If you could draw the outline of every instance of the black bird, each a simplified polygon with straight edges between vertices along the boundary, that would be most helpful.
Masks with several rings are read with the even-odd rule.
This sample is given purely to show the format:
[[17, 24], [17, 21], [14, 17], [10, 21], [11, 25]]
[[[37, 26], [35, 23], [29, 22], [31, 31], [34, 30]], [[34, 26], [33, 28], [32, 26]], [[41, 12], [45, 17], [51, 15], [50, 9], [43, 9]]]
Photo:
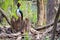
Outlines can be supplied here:
[[21, 4], [19, 2], [17, 5], [17, 16], [22, 18], [20, 19], [23, 20], [23, 14], [21, 10], [20, 9]]

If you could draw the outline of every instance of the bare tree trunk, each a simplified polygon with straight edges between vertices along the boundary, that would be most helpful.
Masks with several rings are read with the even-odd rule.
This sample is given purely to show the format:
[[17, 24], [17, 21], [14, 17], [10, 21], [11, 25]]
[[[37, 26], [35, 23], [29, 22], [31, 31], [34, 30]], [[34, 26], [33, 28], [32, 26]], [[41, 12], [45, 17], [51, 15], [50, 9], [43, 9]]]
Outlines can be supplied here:
[[48, 0], [47, 7], [47, 24], [51, 23], [53, 21], [54, 17], [54, 15], [57, 13], [53, 13], [56, 11], [54, 11], [54, 7], [55, 3], [54, 5], [55, 1], [56, 0]]
[[53, 33], [52, 38], [51, 40], [54, 40], [56, 31], [58, 19], [60, 14], [60, 5], [59, 3], [59, 8], [54, 21]]
[[38, 21], [39, 23], [39, 19], [40, 11], [40, 0], [37, 0], [37, 25], [39, 24]]
[[38, 24], [36, 25], [43, 25], [45, 16], [44, 4], [44, 0], [37, 0], [37, 22]]

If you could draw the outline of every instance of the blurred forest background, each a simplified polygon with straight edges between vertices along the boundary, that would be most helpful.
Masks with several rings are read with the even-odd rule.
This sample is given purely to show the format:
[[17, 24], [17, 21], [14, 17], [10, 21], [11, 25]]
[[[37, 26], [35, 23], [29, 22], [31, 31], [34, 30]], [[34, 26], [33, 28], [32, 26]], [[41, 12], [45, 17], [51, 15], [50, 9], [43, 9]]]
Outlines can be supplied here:
[[[2, 8], [6, 12], [7, 17], [10, 19], [13, 16], [17, 19], [18, 17], [16, 16], [17, 4], [18, 2], [21, 3], [21, 7], [20, 8], [22, 10], [24, 18], [29, 18], [29, 19], [34, 25], [36, 24], [41, 26], [41, 25], [45, 25], [51, 23], [53, 20], [56, 13], [56, 11], [55, 8], [57, 9], [58, 8], [59, 0], [39, 0], [37, 1], [37, 0], [0, 0], [0, 8]], [[4, 19], [2, 25], [8, 25], [5, 19], [3, 18]], [[56, 7], [54, 8], [54, 7]], [[52, 10], [54, 10], [52, 11]], [[1, 25], [1, 24], [0, 25]]]
[[[0, 7], [5, 11], [7, 16], [9, 19], [13, 16], [16, 17], [17, 20], [16, 12], [17, 8], [17, 4], [18, 2], [22, 4], [21, 5], [20, 9], [22, 10], [24, 18], [29, 18], [31, 22], [32, 21], [34, 23], [38, 22], [37, 21], [37, 7], [36, 2], [25, 0], [21, 1], [23, 0], [0, 0]], [[3, 21], [3, 25], [7, 25], [5, 18]]]
[[[17, 10], [17, 4], [18, 2], [21, 3], [21, 7], [20, 8], [22, 10], [24, 18], [29, 18], [32, 23], [37, 23], [38, 22], [38, 25], [45, 25], [49, 23], [52, 22], [51, 20], [54, 19], [54, 16], [55, 16], [56, 12], [55, 12], [54, 6], [55, 8], [58, 7], [58, 4], [59, 4], [59, 0], [39, 0], [38, 2], [37, 0], [0, 0], [0, 6], [6, 12], [6, 14], [10, 19], [12, 16], [15, 16], [17, 20], [16, 11]], [[7, 25], [6, 20], [4, 19], [2, 24]], [[38, 3], [40, 3], [39, 5]], [[39, 12], [39, 11], [41, 11]], [[39, 7], [38, 6], [39, 6]], [[53, 11], [52, 11], [53, 10]], [[54, 12], [55, 12], [55, 13]], [[39, 15], [40, 15], [40, 16]], [[54, 16], [53, 15], [54, 15]], [[53, 18], [52, 18], [53, 17]], [[39, 21], [39, 22], [38, 21]]]
[[[48, 26], [47, 26], [48, 24], [51, 24], [51, 25], [49, 25], [49, 28], [50, 26], [52, 27], [51, 25], [53, 25], [54, 24], [54, 20], [58, 10], [59, 4], [60, 3], [60, 0], [0, 0], [0, 7], [2, 9], [5, 11], [5, 14], [9, 20], [12, 18], [13, 15], [16, 19], [18, 19], [17, 15], [16, 15], [16, 10], [17, 10], [17, 3], [20, 3], [21, 4], [20, 10], [23, 12], [23, 19], [28, 18], [32, 25], [33, 25], [33, 27], [36, 27], [37, 29], [36, 29], [36, 32], [38, 30], [40, 31], [38, 27], [42, 27], [41, 29], [47, 28], [48, 30], [50, 32], [49, 30], [52, 30], [52, 28], [51, 29], [48, 29]], [[9, 26], [9, 24], [7, 23], [6, 18], [1, 17], [1, 13], [0, 13], [0, 28], [1, 26]], [[44, 26], [44, 28], [42, 26]], [[50, 23], [53, 23], [53, 24]], [[46, 31], [46, 30], [43, 30]], [[59, 18], [60, 19], [60, 17]], [[46, 26], [45, 25], [46, 25]], [[19, 26], [20, 27], [20, 26]], [[56, 28], [55, 28], [56, 29]], [[54, 33], [53, 34], [54, 34]]]

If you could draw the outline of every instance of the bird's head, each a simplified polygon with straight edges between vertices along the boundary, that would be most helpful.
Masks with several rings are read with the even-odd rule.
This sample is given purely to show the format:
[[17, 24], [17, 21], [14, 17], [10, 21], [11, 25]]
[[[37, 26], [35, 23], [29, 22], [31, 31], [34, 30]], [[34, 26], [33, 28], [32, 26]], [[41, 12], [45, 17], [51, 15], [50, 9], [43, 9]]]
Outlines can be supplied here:
[[17, 3], [17, 4], [18, 9], [21, 5], [20, 3]]

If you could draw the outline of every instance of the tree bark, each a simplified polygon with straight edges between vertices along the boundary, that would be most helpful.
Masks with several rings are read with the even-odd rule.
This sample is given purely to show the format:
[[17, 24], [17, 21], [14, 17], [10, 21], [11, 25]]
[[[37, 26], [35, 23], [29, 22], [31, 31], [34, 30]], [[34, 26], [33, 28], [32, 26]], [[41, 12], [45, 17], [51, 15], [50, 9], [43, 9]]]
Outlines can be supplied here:
[[44, 4], [44, 0], [37, 0], [37, 24], [38, 26], [43, 25], [45, 16]]
[[54, 40], [56, 31], [58, 19], [60, 14], [60, 5], [59, 3], [59, 8], [54, 21], [53, 33], [52, 38], [51, 40]]
[[55, 4], [55, 0], [48, 0], [47, 5], [47, 24], [51, 23], [52, 22], [53, 22], [55, 14], [56, 14], [54, 8]]

